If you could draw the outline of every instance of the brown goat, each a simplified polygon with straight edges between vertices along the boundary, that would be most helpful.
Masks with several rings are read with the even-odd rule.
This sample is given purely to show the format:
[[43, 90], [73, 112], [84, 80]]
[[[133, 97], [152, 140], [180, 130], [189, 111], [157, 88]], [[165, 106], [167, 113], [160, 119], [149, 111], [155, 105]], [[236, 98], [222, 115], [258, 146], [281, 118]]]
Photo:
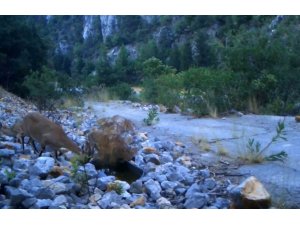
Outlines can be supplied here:
[[[104, 167], [108, 166], [109, 167], [113, 167], [117, 165], [117, 163], [131, 160], [135, 155], [137, 151], [136, 149], [132, 149], [129, 145], [132, 141], [131, 136], [125, 137], [124, 135], [111, 133], [107, 131], [103, 130], [93, 130], [88, 134], [87, 139], [85, 151], [90, 155], [96, 156], [92, 158], [97, 161], [97, 163]], [[96, 149], [96, 154], [94, 153]]]
[[[38, 142], [41, 146], [41, 150], [39, 156], [42, 154], [46, 146], [50, 147], [55, 151], [55, 155], [57, 159], [57, 151], [65, 152], [69, 150], [77, 154], [81, 154], [81, 149], [71, 140], [68, 137], [60, 125], [57, 124], [40, 114], [36, 112], [31, 112], [26, 115], [23, 120], [21, 125], [22, 131], [22, 135], [30, 137], [33, 140]], [[32, 141], [35, 152], [36, 149]]]

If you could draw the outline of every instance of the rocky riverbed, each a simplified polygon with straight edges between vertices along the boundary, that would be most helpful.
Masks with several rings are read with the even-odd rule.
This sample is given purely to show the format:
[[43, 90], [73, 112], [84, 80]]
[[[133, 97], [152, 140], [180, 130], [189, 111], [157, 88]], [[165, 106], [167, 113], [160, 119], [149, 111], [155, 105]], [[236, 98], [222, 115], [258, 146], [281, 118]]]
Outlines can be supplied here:
[[[208, 167], [196, 162], [187, 154], [187, 147], [182, 143], [142, 133], [138, 133], [140, 147], [134, 159], [130, 163], [143, 170], [143, 175], [138, 179], [134, 181], [121, 177], [106, 169], [97, 170], [93, 164], [89, 163], [80, 166], [74, 170], [74, 165], [70, 160], [74, 154], [69, 153], [59, 156], [58, 162], [54, 161], [50, 148], [38, 158], [29, 144], [25, 145], [25, 151], [22, 150], [21, 146], [13, 137], [1, 136], [0, 153], [1, 160], [0, 175], [0, 208], [34, 208], [38, 209], [53, 208], [93, 208], [158, 208], [162, 209], [169, 208], [228, 208], [230, 204], [227, 188], [232, 182], [228, 179], [218, 179]], [[41, 112], [45, 115], [62, 126], [70, 138], [74, 140], [78, 145], [83, 146], [86, 139], [86, 133], [97, 125], [97, 120], [102, 117], [95, 114], [93, 110], [87, 107], [83, 109], [77, 108], [52, 112]], [[28, 111], [36, 111], [35, 107], [11, 96], [0, 99], [0, 120], [7, 125], [12, 125], [18, 118], [22, 118]]]

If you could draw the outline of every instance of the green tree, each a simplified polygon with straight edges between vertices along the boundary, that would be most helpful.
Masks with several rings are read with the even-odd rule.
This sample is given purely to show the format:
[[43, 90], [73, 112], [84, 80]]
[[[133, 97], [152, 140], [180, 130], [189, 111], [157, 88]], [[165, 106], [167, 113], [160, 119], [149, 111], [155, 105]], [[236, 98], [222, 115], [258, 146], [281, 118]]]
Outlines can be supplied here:
[[43, 109], [51, 109], [53, 106], [55, 101], [60, 95], [60, 87], [57, 81], [58, 80], [56, 72], [45, 67], [43, 67], [41, 72], [33, 72], [27, 76], [26, 77], [23, 83], [23, 86], [28, 89], [29, 93], [29, 98], [37, 104], [38, 108]]
[[34, 27], [29, 27], [25, 22], [25, 18], [22, 16], [0, 16], [0, 71], [1, 69], [0, 78], [0, 84], [6, 88], [6, 89], [22, 96], [26, 96], [26, 89], [20, 84], [23, 82], [24, 78], [31, 70], [35, 71], [40, 69], [42, 65], [46, 63], [46, 46], [43, 41], [39, 36]]
[[193, 60], [192, 55], [191, 45], [189, 41], [186, 41], [183, 45], [180, 50], [180, 70], [186, 70], [193, 64]]
[[135, 81], [136, 79], [136, 77], [133, 64], [129, 57], [129, 54], [124, 45], [120, 49], [114, 68], [115, 77], [116, 81], [131, 83]]

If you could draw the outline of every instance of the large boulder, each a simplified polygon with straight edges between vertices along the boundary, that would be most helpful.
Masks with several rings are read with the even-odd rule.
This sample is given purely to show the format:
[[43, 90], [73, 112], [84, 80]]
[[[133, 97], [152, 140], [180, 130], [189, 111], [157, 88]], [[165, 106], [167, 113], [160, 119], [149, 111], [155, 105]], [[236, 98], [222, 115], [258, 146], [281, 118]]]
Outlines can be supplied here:
[[258, 208], [269, 208], [271, 204], [271, 197], [270, 195], [259, 180], [253, 176], [251, 176], [239, 185], [232, 188], [229, 191], [230, 196], [232, 200], [232, 208], [257, 209]]

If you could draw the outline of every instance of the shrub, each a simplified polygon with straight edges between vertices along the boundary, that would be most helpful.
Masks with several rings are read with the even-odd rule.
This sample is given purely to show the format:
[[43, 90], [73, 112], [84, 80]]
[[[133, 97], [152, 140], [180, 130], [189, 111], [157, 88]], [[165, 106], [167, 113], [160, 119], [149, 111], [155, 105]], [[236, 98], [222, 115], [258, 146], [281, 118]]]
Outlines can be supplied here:
[[26, 76], [24, 83], [23, 81], [23, 86], [24, 86], [28, 89], [29, 93], [29, 98], [35, 103], [36, 103], [38, 108], [41, 109], [49, 109], [53, 108], [55, 100], [60, 96], [61, 92], [61, 90], [57, 81], [57, 76], [56, 72], [45, 67], [44, 66], [41, 72], [32, 72], [30, 75]]
[[286, 142], [285, 134], [286, 136], [284, 121], [279, 121], [277, 125], [276, 131], [276, 135], [272, 137], [272, 139], [263, 147], [262, 148], [261, 143], [252, 138], [248, 140], [248, 142], [246, 146], [246, 151], [244, 155], [240, 158], [244, 161], [252, 163], [259, 163], [263, 161], [283, 161], [287, 158], [288, 154], [284, 151], [280, 151], [280, 152], [269, 155], [265, 155], [264, 153], [268, 150], [271, 145], [280, 139], [285, 140]]
[[155, 108], [151, 108], [148, 113], [148, 117], [143, 120], [146, 125], [149, 126], [150, 126], [159, 121], [158, 113], [156, 109]]
[[192, 68], [179, 74], [182, 80], [183, 90], [183, 103], [184, 108], [189, 108], [193, 109], [194, 113], [198, 115], [216, 114], [217, 111], [225, 111], [232, 107], [234, 103], [231, 101], [236, 101], [234, 94], [236, 90], [233, 83], [233, 76], [230, 72], [217, 70], [206, 68]]
[[121, 100], [127, 100], [133, 95], [133, 91], [130, 86], [129, 84], [125, 83], [120, 83], [114, 86], [110, 87], [109, 91], [111, 94], [113, 96]]

